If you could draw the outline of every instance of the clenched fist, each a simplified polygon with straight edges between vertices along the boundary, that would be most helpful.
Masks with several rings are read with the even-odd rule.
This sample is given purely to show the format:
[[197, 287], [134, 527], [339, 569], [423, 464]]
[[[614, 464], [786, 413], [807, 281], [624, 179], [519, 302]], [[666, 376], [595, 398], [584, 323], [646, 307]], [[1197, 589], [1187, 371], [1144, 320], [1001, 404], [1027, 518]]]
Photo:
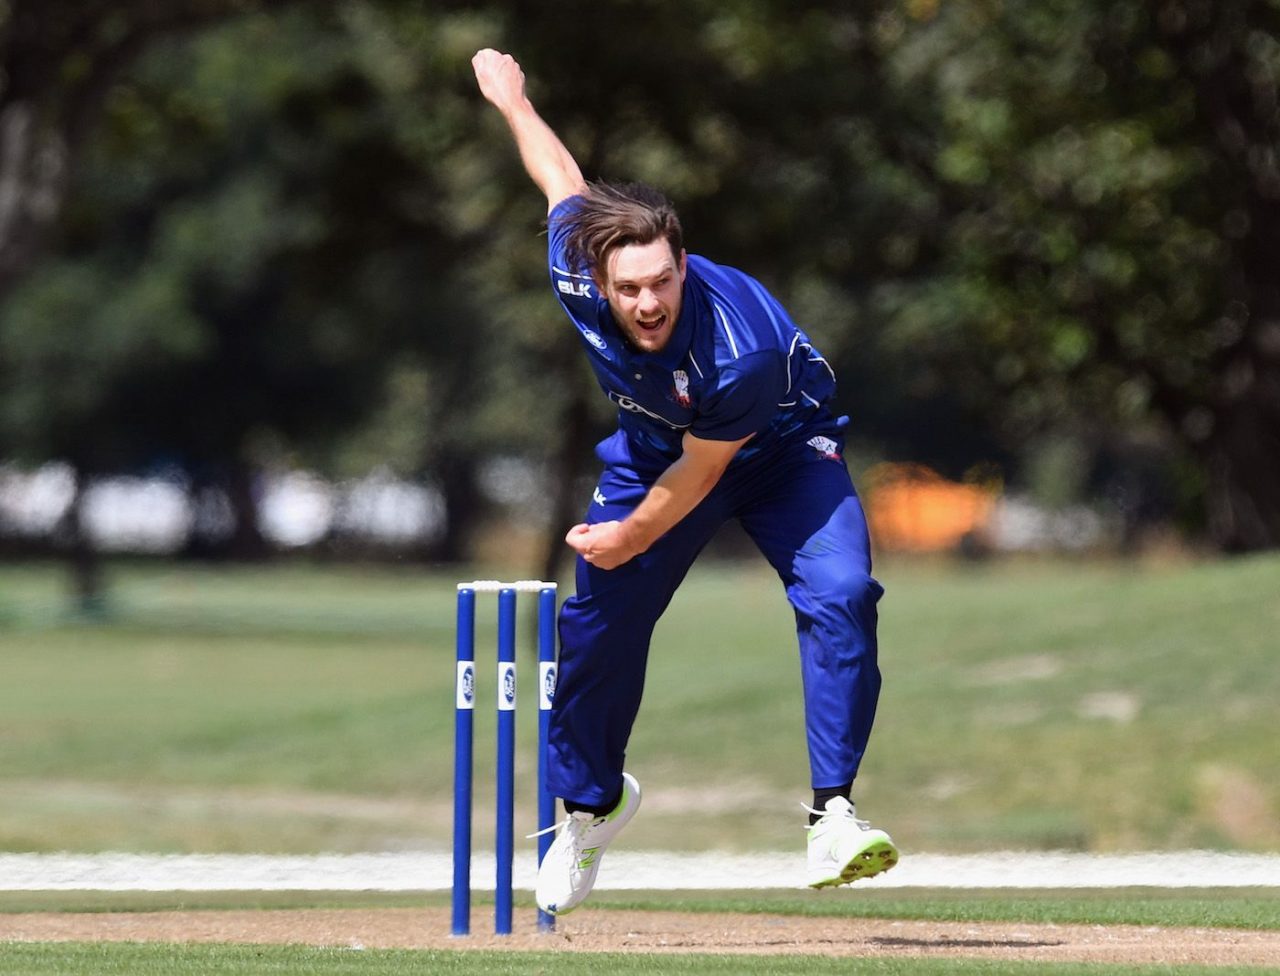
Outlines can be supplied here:
[[576, 551], [591, 565], [604, 570], [611, 570], [627, 562], [642, 551], [623, 522], [610, 521], [594, 524], [581, 523], [570, 529], [565, 539], [566, 543]]
[[524, 98], [525, 79], [522, 69], [512, 56], [490, 49], [482, 49], [473, 56], [472, 65], [480, 90], [484, 97], [500, 110], [506, 111]]

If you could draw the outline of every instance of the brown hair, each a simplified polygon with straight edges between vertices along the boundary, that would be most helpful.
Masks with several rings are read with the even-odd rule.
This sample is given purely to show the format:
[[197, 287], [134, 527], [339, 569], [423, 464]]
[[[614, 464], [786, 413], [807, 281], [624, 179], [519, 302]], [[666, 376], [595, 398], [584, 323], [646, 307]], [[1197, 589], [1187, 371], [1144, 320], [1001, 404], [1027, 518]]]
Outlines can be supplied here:
[[612, 184], [603, 181], [587, 183], [581, 194], [584, 203], [565, 218], [569, 228], [566, 240], [566, 258], [571, 268], [588, 271], [604, 278], [607, 254], [616, 248], [634, 244], [644, 245], [665, 237], [677, 261], [683, 246], [682, 227], [673, 205], [661, 192], [645, 184], [635, 183]]

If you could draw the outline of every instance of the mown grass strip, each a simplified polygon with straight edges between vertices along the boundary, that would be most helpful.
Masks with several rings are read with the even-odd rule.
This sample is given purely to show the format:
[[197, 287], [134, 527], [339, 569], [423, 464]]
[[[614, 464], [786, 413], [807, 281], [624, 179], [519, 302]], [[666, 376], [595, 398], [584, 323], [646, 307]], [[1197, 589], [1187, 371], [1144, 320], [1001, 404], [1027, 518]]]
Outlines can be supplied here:
[[98, 976], [343, 976], [426, 974], [433, 976], [589, 976], [652, 976], [656, 974], [733, 974], [737, 976], [816, 976], [839, 973], [843, 976], [907, 976], [958, 973], [970, 976], [1163, 976], [1174, 973], [1198, 976], [1258, 976], [1266, 970], [1254, 967], [1138, 966], [1012, 962], [963, 959], [826, 959], [810, 956], [698, 955], [465, 951], [366, 950], [303, 947], [146, 944], [126, 943], [12, 943], [0, 945], [0, 975], [11, 976], [65, 976], [69, 973], [92, 973]]
[[[1178, 889], [1131, 888], [1127, 889], [1017, 890], [970, 890], [918, 889], [859, 892], [855, 889], [821, 893], [788, 890], [648, 892], [602, 891], [593, 894], [591, 908], [602, 909], [690, 912], [725, 912], [817, 917], [976, 922], [1000, 922], [1238, 928], [1280, 930], [1280, 888]], [[448, 905], [448, 893], [382, 892], [249, 891], [239, 892], [150, 892], [49, 891], [43, 892], [0, 892], [0, 912], [146, 912], [175, 910], [442, 907]], [[476, 893], [473, 897], [477, 918], [492, 901], [490, 894]], [[534, 911], [527, 893], [516, 897], [519, 911]]]
[[746, 912], [815, 917], [975, 922], [1021, 922], [1036, 923], [1280, 929], [1280, 888], [1193, 889], [1132, 888], [1128, 889], [972, 889], [916, 889], [859, 892], [855, 889], [817, 894], [784, 890], [737, 892], [600, 892], [593, 896], [592, 906], [690, 912]]

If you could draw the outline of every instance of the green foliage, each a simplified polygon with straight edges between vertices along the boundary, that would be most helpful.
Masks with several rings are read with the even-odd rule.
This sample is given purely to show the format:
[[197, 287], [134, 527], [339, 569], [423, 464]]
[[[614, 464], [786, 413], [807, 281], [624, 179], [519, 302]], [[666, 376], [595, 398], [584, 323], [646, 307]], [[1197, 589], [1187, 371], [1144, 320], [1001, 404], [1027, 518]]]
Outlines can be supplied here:
[[[1230, 5], [1059, 0], [1038, 4], [882, 0], [843, 8], [765, 0], [743, 3], [558, 4], [553, 18], [504, 4], [434, 8], [393, 0], [227, 6], [209, 0], [175, 8], [199, 28], [181, 36], [156, 30], [147, 9], [126, 5], [101, 35], [149, 29], [138, 56], [118, 63], [60, 33], [69, 77], [97, 83], [49, 256], [0, 308], [0, 442], [9, 456], [75, 456], [113, 470], [165, 456], [194, 469], [298, 459], [336, 473], [380, 458], [404, 473], [442, 472], [452, 514], [468, 507], [477, 459], [498, 452], [547, 457], [592, 383], [546, 285], [540, 233], [543, 211], [500, 118], [476, 95], [468, 61], [478, 46], [499, 46], [520, 56], [536, 103], [592, 177], [652, 180], [680, 205], [691, 249], [750, 270], [776, 290], [837, 366], [859, 451], [931, 462], [955, 476], [982, 460], [1005, 465], [1012, 485], [1034, 482], [1040, 436], [1078, 445], [1085, 491], [1110, 490], [1126, 513], [1169, 514], [1207, 497], [1205, 523], [1224, 547], [1259, 548], [1280, 540], [1280, 450], [1274, 322], [1280, 311], [1270, 260], [1277, 250], [1274, 102], [1280, 78], [1277, 11], [1262, 0]], [[593, 430], [608, 422], [602, 399], [594, 396]]]
[[[1276, 8], [1259, 2], [1231, 6], [1072, 1], [1031, 6], [941, 5], [935, 18], [904, 35], [899, 62], [937, 104], [935, 171], [944, 217], [933, 226], [940, 258], [920, 287], [892, 289], [884, 296], [891, 348], [921, 356], [1016, 441], [1050, 429], [1118, 455], [1158, 437], [1176, 453], [1202, 460], [1249, 441], [1268, 453], [1280, 427], [1275, 409], [1257, 407], [1276, 383], [1274, 362], [1263, 354], [1278, 296], [1250, 255], [1258, 248], [1273, 250], [1272, 232], [1252, 223], [1274, 207], [1275, 164], [1260, 162], [1277, 134], [1271, 106], [1280, 81], [1275, 55]], [[1236, 454], [1235, 470], [1206, 485], [1219, 542], [1240, 546], [1250, 531], [1259, 545], [1280, 527], [1274, 506], [1245, 486], [1271, 478], [1269, 463]], [[1223, 370], [1232, 362], [1249, 364], [1230, 391]], [[1252, 496], [1253, 515], [1242, 522], [1238, 492]]]
[[[110, 446], [120, 447], [122, 441], [137, 451], [136, 431], [129, 431], [118, 411], [121, 389], [147, 375], [154, 379], [199, 357], [203, 338], [175, 283], [159, 275], [125, 277], [122, 284], [109, 268], [61, 261], [23, 284], [10, 305], [0, 337], [0, 360], [21, 367], [9, 373], [6, 396], [0, 399], [0, 419], [17, 453], [39, 461], [48, 456], [82, 456], [86, 450], [109, 448], [102, 438], [110, 438]], [[103, 410], [113, 410], [112, 423], [99, 427]], [[89, 444], [82, 434], [96, 427], [98, 436]]]

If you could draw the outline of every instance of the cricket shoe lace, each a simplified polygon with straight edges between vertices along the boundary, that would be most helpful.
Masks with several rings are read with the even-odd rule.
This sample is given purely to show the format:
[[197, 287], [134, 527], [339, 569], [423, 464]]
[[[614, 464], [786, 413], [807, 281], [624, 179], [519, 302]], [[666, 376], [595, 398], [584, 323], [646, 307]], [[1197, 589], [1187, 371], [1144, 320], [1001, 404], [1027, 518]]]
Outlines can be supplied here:
[[530, 834], [525, 835], [526, 839], [533, 839], [553, 832], [562, 830], [573, 835], [570, 843], [577, 847], [579, 846], [586, 827], [594, 819], [601, 819], [585, 812], [575, 812], [566, 816], [563, 820]]
[[[832, 819], [839, 819], [851, 821], [861, 830], [872, 829], [869, 821], [858, 819], [856, 815], [856, 809], [852, 804], [846, 811], [835, 812], [824, 810], [820, 810], [801, 802], [800, 805], [805, 811], [821, 820]], [[811, 825], [803, 825], [803, 829], [809, 830]]]

